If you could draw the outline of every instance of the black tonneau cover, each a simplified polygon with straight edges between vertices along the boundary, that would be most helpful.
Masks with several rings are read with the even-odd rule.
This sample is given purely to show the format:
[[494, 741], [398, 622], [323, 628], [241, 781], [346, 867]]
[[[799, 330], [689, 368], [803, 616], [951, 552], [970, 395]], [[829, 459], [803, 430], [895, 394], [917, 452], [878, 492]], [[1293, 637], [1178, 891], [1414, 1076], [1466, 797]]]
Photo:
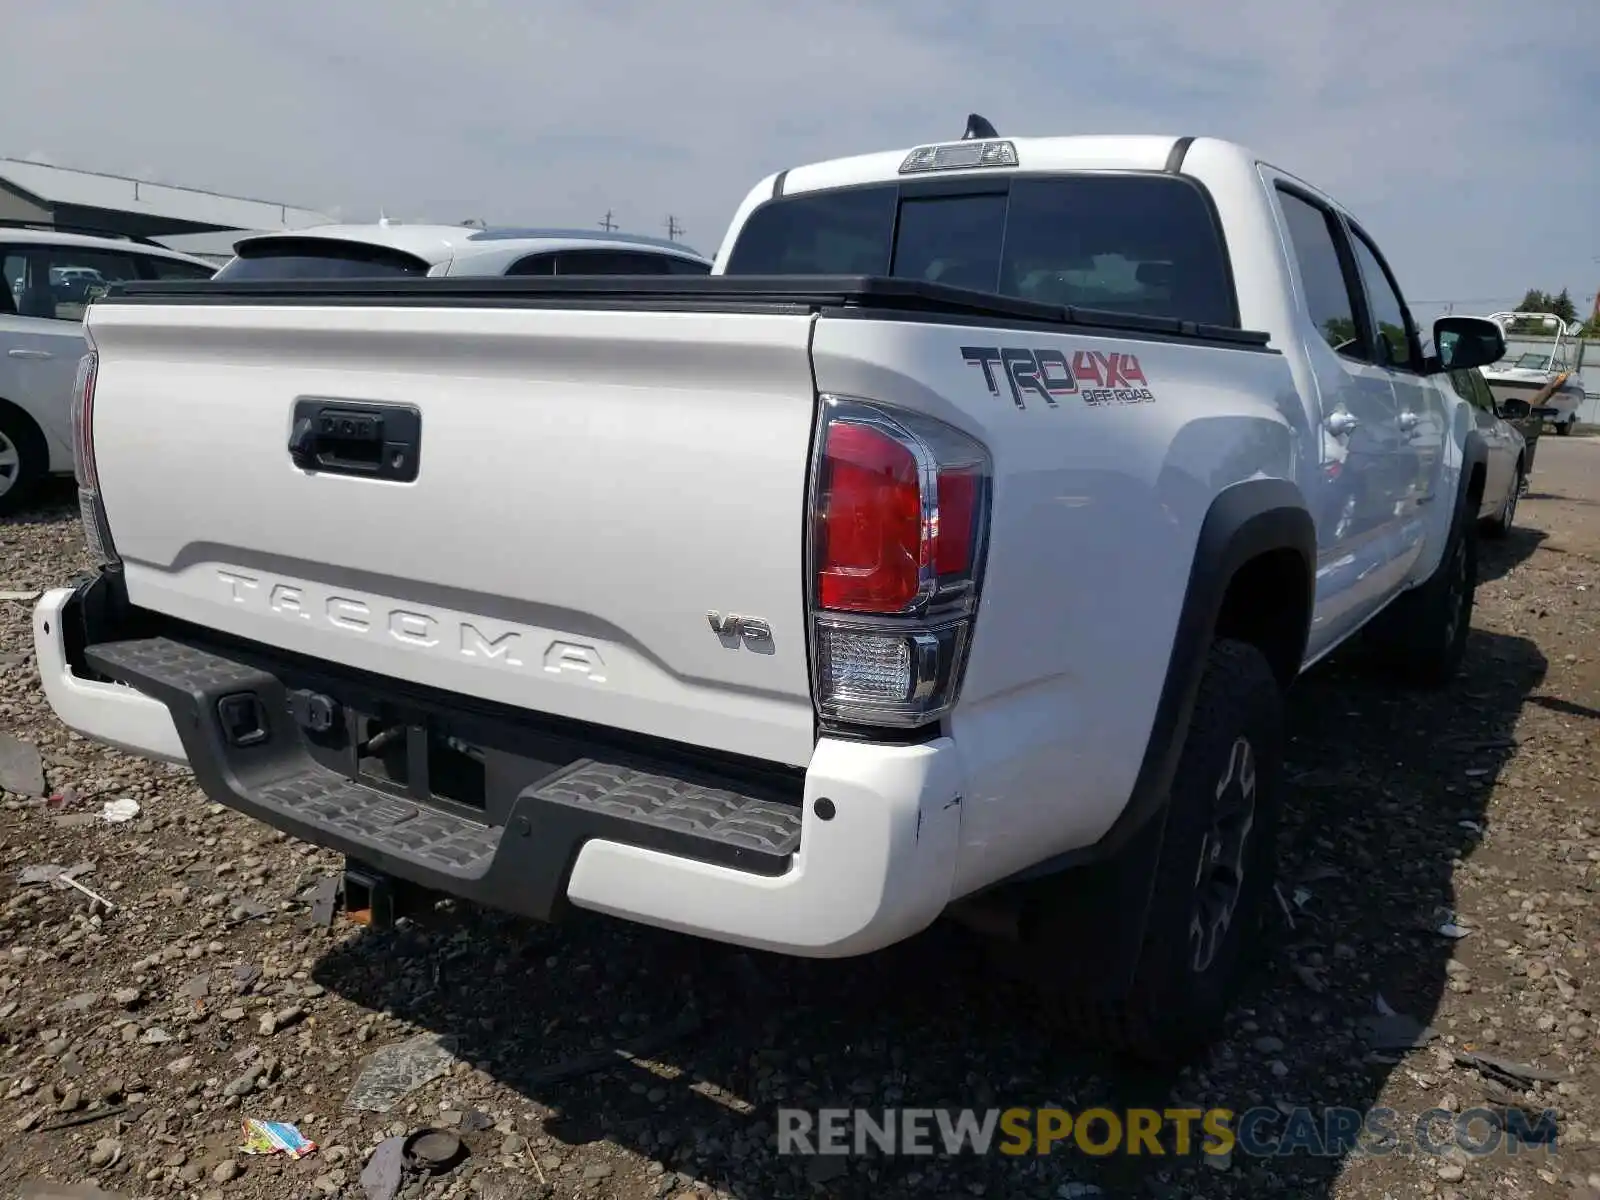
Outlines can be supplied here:
[[993, 293], [887, 276], [603, 276], [449, 277], [264, 281], [200, 280], [115, 282], [97, 303], [421, 307], [615, 308], [656, 310], [820, 312], [846, 310], [1083, 326], [1133, 333], [1184, 337], [1246, 347], [1265, 347], [1270, 334], [1180, 320], [1040, 303]]

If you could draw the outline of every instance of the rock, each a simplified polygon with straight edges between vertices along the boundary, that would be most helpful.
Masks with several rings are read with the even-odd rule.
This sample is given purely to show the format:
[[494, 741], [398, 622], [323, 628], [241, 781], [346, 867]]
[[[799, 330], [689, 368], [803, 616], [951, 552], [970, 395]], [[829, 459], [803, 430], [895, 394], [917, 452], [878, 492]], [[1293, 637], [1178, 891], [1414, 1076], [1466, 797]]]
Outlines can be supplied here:
[[45, 795], [45, 783], [42, 760], [36, 747], [8, 733], [0, 733], [0, 789], [20, 795], [38, 797]]
[[237, 1178], [241, 1173], [241, 1169], [235, 1160], [228, 1159], [216, 1166], [211, 1173], [210, 1179], [217, 1184], [226, 1184]]
[[596, 1181], [608, 1178], [613, 1174], [614, 1169], [608, 1162], [591, 1163], [583, 1169], [583, 1177], [584, 1181]]
[[138, 1003], [141, 997], [141, 991], [136, 988], [127, 988], [117, 990], [111, 993], [111, 1001], [124, 1008], [132, 1008]]
[[304, 1018], [306, 1012], [298, 1006], [292, 1006], [263, 1016], [259, 1023], [259, 1033], [264, 1036], [269, 1036], [296, 1024]]
[[89, 1158], [90, 1165], [97, 1168], [103, 1168], [112, 1164], [120, 1159], [122, 1152], [122, 1144], [116, 1139], [107, 1137], [99, 1140], [92, 1149]]
[[1437, 1175], [1441, 1181], [1451, 1183], [1460, 1181], [1464, 1178], [1465, 1170], [1461, 1165], [1453, 1162], [1446, 1162], [1438, 1168]]
[[1267, 1035], [1256, 1039], [1253, 1044], [1255, 1050], [1259, 1053], [1268, 1055], [1281, 1053], [1285, 1047], [1284, 1042], [1278, 1037]]
[[233, 1006], [222, 1010], [218, 1015], [220, 1020], [231, 1023], [245, 1019], [246, 1011], [241, 1007]]

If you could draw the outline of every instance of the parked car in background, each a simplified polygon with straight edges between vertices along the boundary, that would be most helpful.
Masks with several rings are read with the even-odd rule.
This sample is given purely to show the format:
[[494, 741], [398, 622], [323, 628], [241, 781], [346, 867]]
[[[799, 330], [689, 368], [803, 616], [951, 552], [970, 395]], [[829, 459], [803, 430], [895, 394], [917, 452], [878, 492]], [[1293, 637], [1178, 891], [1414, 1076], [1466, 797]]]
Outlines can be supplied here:
[[0, 222], [0, 371], [0, 516], [16, 511], [43, 477], [73, 472], [71, 399], [76, 371], [86, 348], [81, 321], [89, 303], [112, 283], [125, 280], [187, 280], [211, 278], [216, 265], [149, 242], [107, 235], [74, 233], [61, 229]]
[[626, 275], [708, 275], [712, 260], [676, 242], [623, 233], [564, 229], [499, 228], [383, 222], [374, 224], [334, 225], [249, 236], [235, 243], [235, 257], [216, 273], [219, 280], [312, 280], [320, 278], [481, 276]]
[[1481, 371], [1476, 369], [1447, 370], [1440, 378], [1447, 379], [1455, 393], [1470, 405], [1476, 427], [1487, 449], [1484, 486], [1477, 511], [1486, 535], [1493, 538], [1505, 538], [1513, 527], [1518, 500], [1525, 489], [1532, 462], [1532, 448], [1520, 425], [1507, 418], [1507, 408], [1520, 407], [1523, 420], [1535, 426], [1535, 439], [1543, 417], [1529, 415], [1527, 402], [1520, 400], [1497, 401]]

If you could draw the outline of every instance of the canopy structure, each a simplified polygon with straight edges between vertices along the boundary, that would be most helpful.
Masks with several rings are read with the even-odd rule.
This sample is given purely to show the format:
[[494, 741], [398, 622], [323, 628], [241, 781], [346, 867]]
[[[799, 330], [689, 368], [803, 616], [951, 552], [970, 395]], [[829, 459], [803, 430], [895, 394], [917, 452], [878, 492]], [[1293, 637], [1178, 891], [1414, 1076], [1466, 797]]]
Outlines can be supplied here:
[[48, 226], [163, 241], [193, 235], [303, 228], [332, 222], [334, 218], [322, 212], [279, 203], [242, 198], [119, 176], [74, 170], [31, 161], [0, 158], [0, 220], [35, 223]]

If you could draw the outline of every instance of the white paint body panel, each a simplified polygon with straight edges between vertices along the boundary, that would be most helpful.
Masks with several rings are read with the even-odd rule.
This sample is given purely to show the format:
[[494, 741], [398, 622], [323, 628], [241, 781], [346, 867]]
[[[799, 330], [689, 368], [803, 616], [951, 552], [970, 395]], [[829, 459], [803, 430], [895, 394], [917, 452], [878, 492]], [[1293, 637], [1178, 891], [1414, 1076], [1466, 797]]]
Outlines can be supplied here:
[[[790, 873], [770, 879], [603, 841], [584, 847], [568, 885], [573, 903], [666, 927], [797, 954], [854, 954], [909, 935], [955, 899], [1102, 837], [1128, 803], [1150, 736], [1202, 521], [1215, 496], [1249, 479], [1282, 479], [1298, 490], [1318, 526], [1317, 594], [1307, 665], [1328, 653], [1438, 563], [1472, 420], [1450, 390], [1339, 362], [1312, 324], [1271, 189], [1278, 173], [1238, 147], [1201, 138], [1183, 166], [1214, 198], [1231, 257], [1243, 326], [1271, 333], [1270, 351], [1081, 328], [867, 316], [393, 307], [97, 306], [90, 325], [101, 356], [95, 432], [109, 521], [134, 603], [249, 639], [455, 692], [807, 769], [802, 847]], [[947, 421], [982, 441], [993, 455], [995, 483], [988, 565], [960, 700], [941, 739], [914, 747], [815, 739], [807, 665], [803, 570], [806, 473], [818, 391], [866, 397]], [[410, 402], [423, 410], [422, 476], [410, 486], [303, 475], [286, 455], [290, 409], [299, 395]], [[1070, 396], [1054, 407], [991, 392], [961, 349], [973, 344], [1137, 355], [1154, 402], [1089, 406]], [[1017, 139], [1022, 170], [1160, 170], [1171, 138]], [[893, 178], [905, 150], [792, 170], [785, 193]], [[773, 654], [725, 648], [705, 621], [710, 609], [761, 616], [774, 628]], [[1375, 431], [1353, 448], [1324, 432], [1326, 413], [1358, 394]], [[102, 697], [103, 716], [73, 707], [75, 729], [126, 740], [131, 718]], [[773, 194], [771, 176], [750, 191], [718, 256], [719, 271], [742, 221]], [[822, 823], [810, 807], [822, 795], [838, 800], [841, 817]], [[515, 645], [520, 662], [484, 654], [488, 645]], [[1398, 437], [1402, 410], [1417, 415], [1412, 437]], [[164, 485], [181, 473], [194, 504]], [[80, 696], [58, 677], [51, 699]]]
[[[454, 692], [675, 740], [803, 766], [814, 741], [802, 599], [802, 521], [813, 403], [806, 317], [458, 310], [101, 305], [91, 325], [101, 362], [94, 424], [100, 480], [131, 601], [140, 606], [281, 648]], [[299, 471], [287, 454], [294, 400], [303, 395], [416, 404], [423, 414], [420, 475], [413, 484], [393, 484]], [[771, 654], [723, 645], [706, 620], [710, 610], [763, 617], [773, 627]]]

